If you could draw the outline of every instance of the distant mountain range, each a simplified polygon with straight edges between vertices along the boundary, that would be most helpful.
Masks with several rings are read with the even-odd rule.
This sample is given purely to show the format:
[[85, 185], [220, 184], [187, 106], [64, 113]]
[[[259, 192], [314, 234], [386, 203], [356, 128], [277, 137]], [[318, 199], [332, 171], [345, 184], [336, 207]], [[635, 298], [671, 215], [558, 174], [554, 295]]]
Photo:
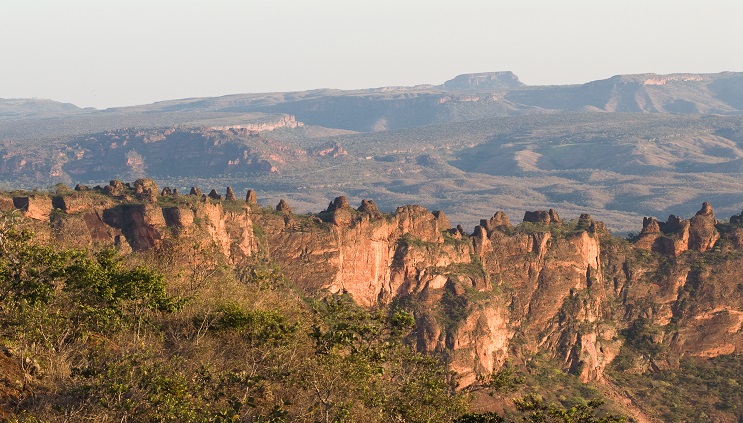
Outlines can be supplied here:
[[283, 93], [240, 94], [217, 97], [162, 101], [147, 105], [98, 110], [45, 100], [26, 99], [0, 100], [0, 120], [115, 115], [129, 115], [141, 113], [169, 114], [175, 112], [228, 113], [287, 113], [308, 124], [366, 132], [496, 116], [507, 116], [531, 113], [584, 112], [634, 112], [732, 115], [743, 114], [743, 72], [726, 72], [714, 74], [676, 74], [662, 75], [650, 74], [622, 75], [578, 85], [544, 86], [529, 86], [524, 84], [510, 71], [460, 75], [440, 85], [419, 85], [411, 87], [388, 87], [344, 91], [328, 89]]
[[528, 86], [510, 71], [460, 75], [440, 85], [423, 85], [342, 91], [329, 89], [282, 93], [237, 94], [219, 97], [171, 100], [145, 105], [97, 110], [46, 100], [22, 99], [0, 100], [0, 182], [6, 189], [47, 187], [59, 182], [97, 184], [116, 178], [127, 180], [148, 175], [163, 185], [254, 188], [270, 203], [286, 197], [299, 210], [318, 211], [335, 195], [347, 195], [352, 201], [373, 197], [383, 208], [411, 202], [448, 210], [454, 221], [502, 209], [512, 211], [555, 206], [571, 214], [586, 212], [617, 223], [614, 229], [637, 228], [638, 212], [662, 218], [668, 210], [693, 213], [702, 200], [711, 200], [724, 216], [740, 212], [743, 204], [743, 112], [743, 71], [712, 74], [622, 75], [578, 85]]

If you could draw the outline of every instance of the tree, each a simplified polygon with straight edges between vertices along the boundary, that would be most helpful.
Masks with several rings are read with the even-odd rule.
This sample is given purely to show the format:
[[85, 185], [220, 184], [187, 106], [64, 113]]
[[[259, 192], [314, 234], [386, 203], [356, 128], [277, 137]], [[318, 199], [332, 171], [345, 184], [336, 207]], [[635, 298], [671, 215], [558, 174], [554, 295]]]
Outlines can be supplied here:
[[77, 261], [66, 269], [67, 275], [64, 291], [70, 295], [77, 311], [76, 320], [91, 330], [104, 332], [123, 324], [132, 324], [138, 335], [147, 312], [157, 311], [169, 313], [182, 308], [184, 301], [167, 295], [164, 276], [150, 269], [140, 266], [128, 269], [123, 266], [123, 258], [112, 248], [97, 252], [94, 258], [86, 257]]
[[598, 399], [591, 400], [586, 403], [576, 405], [568, 409], [556, 404], [546, 404], [540, 395], [534, 394], [529, 394], [521, 398], [515, 400], [514, 402], [518, 411], [525, 413], [524, 420], [528, 422], [539, 423], [621, 423], [627, 421], [624, 416], [607, 415], [600, 417], [596, 416], [597, 410], [604, 402]]
[[0, 217], [0, 306], [4, 309], [31, 307], [48, 304], [54, 298], [57, 285], [65, 275], [67, 262], [79, 256], [79, 252], [64, 250], [60, 251], [47, 246], [38, 245], [34, 240], [34, 233], [28, 230], [19, 230], [15, 224], [13, 215]]

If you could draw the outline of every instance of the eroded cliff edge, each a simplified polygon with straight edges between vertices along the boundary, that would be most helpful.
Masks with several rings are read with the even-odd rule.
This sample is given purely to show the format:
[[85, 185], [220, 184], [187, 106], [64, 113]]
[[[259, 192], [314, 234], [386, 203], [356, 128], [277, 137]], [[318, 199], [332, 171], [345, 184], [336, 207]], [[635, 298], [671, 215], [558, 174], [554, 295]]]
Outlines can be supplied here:
[[526, 212], [522, 223], [514, 226], [502, 211], [483, 221], [471, 232], [451, 225], [444, 213], [414, 205], [402, 206], [393, 213], [381, 213], [372, 200], [365, 200], [355, 209], [341, 196], [316, 215], [295, 215], [284, 200], [275, 207], [261, 208], [250, 190], [242, 200], [229, 188], [224, 198], [214, 190], [206, 196], [197, 187], [185, 196], [146, 179], [127, 184], [117, 181], [96, 189], [59, 190], [58, 194], [24, 193], [0, 196], [0, 209], [19, 210], [21, 224], [33, 226], [39, 235], [66, 245], [90, 248], [100, 245], [115, 245], [124, 250], [178, 249], [185, 256], [189, 248], [202, 259], [217, 257], [240, 269], [259, 257], [277, 262], [298, 287], [309, 293], [347, 293], [364, 306], [396, 302], [413, 311], [418, 325], [410, 339], [420, 351], [443, 356], [466, 387], [509, 361], [522, 362], [542, 354], [586, 380], [600, 380], [607, 365], [630, 343], [636, 351], [627, 367], [631, 371], [649, 371], [675, 366], [683, 356], [709, 357], [740, 352], [743, 342], [743, 286], [737, 277], [743, 261], [743, 214], [720, 223], [707, 202], [691, 220], [672, 216], [665, 222], [646, 217], [641, 233], [634, 240], [617, 239], [586, 214], [572, 220], [562, 220], [554, 210]]

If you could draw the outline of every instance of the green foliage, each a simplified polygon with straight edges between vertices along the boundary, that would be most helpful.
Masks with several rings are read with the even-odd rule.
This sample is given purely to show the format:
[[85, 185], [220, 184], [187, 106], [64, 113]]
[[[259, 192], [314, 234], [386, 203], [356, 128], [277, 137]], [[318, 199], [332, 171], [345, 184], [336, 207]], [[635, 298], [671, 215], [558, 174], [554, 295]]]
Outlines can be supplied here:
[[54, 299], [59, 282], [65, 277], [67, 262], [79, 257], [79, 253], [72, 251], [62, 251], [46, 246], [36, 244], [33, 240], [33, 233], [27, 230], [18, 230], [9, 218], [3, 217], [4, 221], [0, 222], [0, 307], [4, 308], [44, 306]]
[[639, 353], [648, 356], [652, 357], [662, 353], [665, 349], [663, 345], [655, 342], [655, 338], [662, 332], [661, 328], [655, 325], [648, 319], [638, 319], [628, 328], [622, 332], [627, 341], [627, 345]]
[[469, 313], [469, 307], [470, 301], [466, 295], [459, 295], [454, 291], [454, 287], [447, 285], [440, 301], [441, 309], [438, 317], [445, 328], [448, 335], [453, 336], [460, 324], [465, 320]]
[[497, 414], [492, 412], [487, 412], [485, 413], [468, 413], [458, 417], [453, 423], [504, 423], [507, 421]]
[[288, 319], [277, 310], [246, 310], [240, 304], [233, 302], [228, 302], [219, 307], [214, 325], [215, 329], [225, 331], [236, 331], [248, 341], [250, 345], [269, 343], [277, 344], [285, 340], [298, 330], [300, 323], [289, 323]]
[[504, 393], [517, 391], [524, 384], [524, 377], [517, 375], [511, 366], [505, 366], [500, 369], [493, 372], [488, 377], [480, 377], [479, 381], [482, 387], [486, 389], [491, 389], [495, 391]]
[[469, 245], [470, 243], [469, 237], [466, 235], [459, 238], [455, 238], [449, 231], [442, 231], [444, 243], [445, 245], [464, 246]]
[[410, 233], [406, 233], [400, 237], [397, 242], [404, 245], [422, 248], [429, 248], [435, 246], [435, 243], [430, 242], [422, 240], [421, 238], [417, 237]]
[[549, 232], [554, 238], [564, 238], [582, 233], [587, 228], [579, 227], [579, 222], [576, 220], [571, 220], [566, 222], [562, 222], [557, 224], [553, 223], [552, 224], [532, 222], [522, 222], [508, 231], [509, 234], [532, 234], [544, 232]]
[[128, 269], [123, 267], [123, 259], [112, 248], [97, 252], [94, 259], [82, 258], [67, 268], [67, 279], [64, 289], [71, 297], [78, 313], [78, 318], [81, 323], [96, 331], [104, 331], [123, 323], [135, 323], [139, 325], [146, 312], [155, 311], [170, 313], [179, 310], [183, 305], [183, 301], [169, 296], [165, 288], [164, 276], [143, 267]]
[[679, 368], [643, 374], [624, 371], [613, 363], [608, 375], [628, 393], [636, 402], [641, 403], [648, 414], [656, 415], [663, 422], [720, 421], [741, 421], [743, 414], [743, 358], [740, 354], [731, 354], [710, 359], [692, 358], [681, 360]]
[[[321, 363], [329, 362], [343, 370], [342, 379], [359, 385], [359, 406], [372, 409], [377, 408], [383, 415], [382, 421], [443, 421], [461, 414], [466, 403], [464, 396], [455, 392], [452, 378], [436, 358], [416, 353], [413, 348], [401, 342], [400, 337], [411, 329], [414, 322], [413, 316], [406, 310], [400, 307], [368, 311], [356, 306], [348, 296], [332, 296], [318, 302], [314, 306], [320, 320], [312, 329], [311, 336], [315, 341], [318, 354], [322, 358]], [[337, 416], [341, 416], [340, 409], [352, 405], [337, 398], [334, 404]], [[323, 397], [321, 403], [330, 406], [330, 397]]]
[[581, 404], [578, 404], [567, 409], [557, 404], [545, 402], [542, 397], [536, 394], [529, 394], [521, 398], [516, 399], [514, 402], [518, 411], [524, 413], [523, 420], [527, 422], [540, 423], [616, 423], [626, 422], [626, 418], [621, 416], [607, 415], [600, 417], [596, 416], [597, 409], [604, 403], [600, 400], [591, 400]]
[[[416, 317], [424, 305], [412, 297], [395, 300], [392, 305], [362, 309], [346, 294], [310, 300], [294, 289], [277, 266], [264, 256], [233, 271], [209, 272], [201, 289], [191, 290], [188, 304], [168, 294], [188, 284], [188, 275], [178, 274], [179, 259], [198, 264], [198, 258], [135, 253], [125, 257], [110, 249], [92, 253], [49, 248], [29, 235], [12, 244], [1, 258], [4, 269], [12, 269], [13, 254], [29, 258], [21, 264], [34, 272], [19, 273], [17, 279], [27, 284], [30, 274], [50, 288], [49, 295], [30, 301], [34, 291], [11, 291], [3, 305], [1, 342], [38, 361], [46, 377], [33, 379], [18, 407], [39, 420], [142, 421], [353, 421], [364, 422], [389, 421], [505, 421], [495, 413], [467, 414], [468, 394], [456, 390], [456, 378], [439, 358], [420, 354], [410, 345], [415, 336]], [[561, 394], [567, 375], [542, 373], [534, 367], [527, 372], [508, 366], [480, 381], [499, 396], [521, 388], [535, 390], [536, 380]], [[450, 334], [467, 316], [478, 294], [471, 288], [447, 284], [438, 312]], [[592, 391], [573, 387], [560, 406], [569, 415], [575, 415]], [[473, 260], [472, 267], [451, 267], [449, 272], [482, 272], [482, 264]], [[4, 313], [23, 304], [24, 314]], [[24, 256], [24, 249], [37, 252]]]

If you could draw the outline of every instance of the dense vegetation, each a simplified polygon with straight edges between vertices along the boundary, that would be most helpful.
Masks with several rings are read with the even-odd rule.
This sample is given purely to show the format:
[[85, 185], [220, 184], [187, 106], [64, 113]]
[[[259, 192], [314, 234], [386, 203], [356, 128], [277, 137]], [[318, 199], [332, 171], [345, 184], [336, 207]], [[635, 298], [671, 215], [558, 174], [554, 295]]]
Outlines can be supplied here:
[[743, 361], [739, 354], [725, 355], [709, 359], [695, 358], [683, 358], [678, 366], [647, 373], [635, 372], [632, 365], [638, 361], [657, 359], [663, 357], [662, 348], [651, 345], [647, 338], [656, 330], [646, 325], [640, 325], [628, 332], [628, 342], [607, 373], [608, 377], [624, 389], [625, 393], [637, 404], [641, 404], [646, 413], [657, 416], [664, 422], [719, 421], [741, 421], [743, 417], [743, 391], [740, 387], [743, 383]]
[[[405, 422], [468, 421], [505, 421], [498, 414], [468, 412], [472, 390], [457, 390], [456, 375], [447, 371], [440, 358], [420, 354], [406, 341], [416, 323], [411, 312], [401, 302], [385, 307], [361, 309], [346, 295], [328, 295], [311, 298], [298, 293], [275, 265], [261, 257], [239, 271], [221, 263], [216, 255], [197, 253], [184, 256], [179, 248], [198, 250], [195, 246], [173, 246], [127, 256], [106, 248], [94, 252], [52, 247], [17, 225], [12, 214], [4, 216], [0, 227], [0, 333], [5, 379], [2, 418], [20, 422], [63, 421], [240, 421], [269, 422], [292, 421], [396, 421]], [[476, 390], [517, 393], [516, 409], [531, 421], [622, 421], [614, 418], [594, 419], [599, 403], [576, 398], [565, 406], [526, 392], [537, 392], [537, 386], [524, 389], [521, 377], [502, 372], [482, 379]]]

